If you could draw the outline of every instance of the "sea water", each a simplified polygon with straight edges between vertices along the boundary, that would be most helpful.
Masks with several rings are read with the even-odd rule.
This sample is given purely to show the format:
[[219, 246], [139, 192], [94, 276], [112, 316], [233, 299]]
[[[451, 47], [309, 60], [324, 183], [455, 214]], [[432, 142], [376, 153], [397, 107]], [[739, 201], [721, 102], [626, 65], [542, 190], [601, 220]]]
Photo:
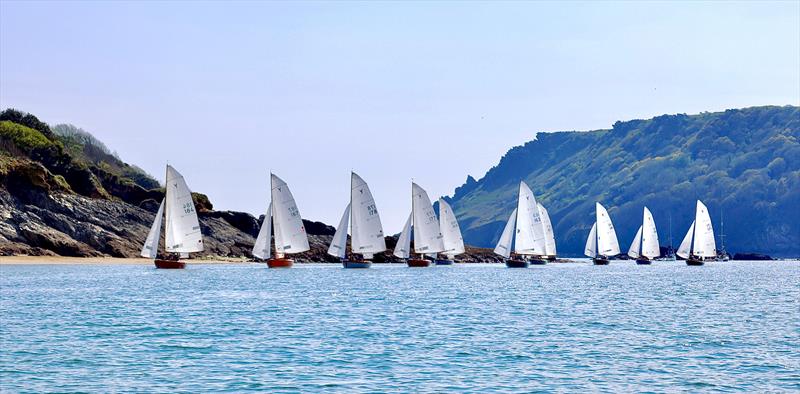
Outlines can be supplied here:
[[185, 270], [159, 270], [143, 265], [56, 265], [0, 266], [0, 391], [145, 391], [149, 392], [338, 391], [348, 392], [537, 391], [800, 391], [800, 262], [726, 262], [691, 268], [680, 262], [656, 262], [650, 267], [622, 261], [603, 267], [584, 264], [554, 264], [526, 269], [508, 269], [498, 265], [462, 265], [413, 269], [398, 265], [377, 265], [367, 270], [346, 270], [334, 265], [297, 265], [291, 269], [268, 270], [263, 264], [191, 265]]

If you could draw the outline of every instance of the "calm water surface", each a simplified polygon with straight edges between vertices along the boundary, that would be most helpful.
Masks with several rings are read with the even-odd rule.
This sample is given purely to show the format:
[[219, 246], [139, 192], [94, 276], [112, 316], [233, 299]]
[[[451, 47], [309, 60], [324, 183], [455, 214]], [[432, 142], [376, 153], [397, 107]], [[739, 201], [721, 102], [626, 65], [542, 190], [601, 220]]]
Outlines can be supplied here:
[[269, 270], [263, 265], [194, 265], [183, 271], [158, 271], [148, 266], [52, 265], [30, 266], [0, 266], [0, 391], [155, 391], [170, 392], [231, 391], [502, 391], [800, 391], [800, 262], [730, 262], [690, 268], [679, 262], [659, 262], [650, 267], [617, 261], [604, 268], [583, 264], [555, 264], [527, 269], [507, 269], [498, 265], [466, 265], [412, 269], [396, 265], [349, 271], [332, 265], [308, 265], [286, 270]]

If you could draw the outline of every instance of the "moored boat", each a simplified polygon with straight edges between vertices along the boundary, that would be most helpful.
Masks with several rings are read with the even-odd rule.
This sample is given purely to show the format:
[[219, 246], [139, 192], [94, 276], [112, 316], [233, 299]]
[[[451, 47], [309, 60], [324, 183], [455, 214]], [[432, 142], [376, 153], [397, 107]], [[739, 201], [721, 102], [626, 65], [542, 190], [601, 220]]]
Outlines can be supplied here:
[[[190, 191], [182, 175], [171, 166], [166, 165], [166, 192], [164, 200], [162, 200], [140, 254], [141, 256], [153, 259], [156, 268], [165, 269], [182, 269], [186, 267], [186, 262], [179, 260], [189, 258], [189, 253], [203, 251], [204, 245], [199, 223]], [[169, 254], [167, 258], [158, 258], [158, 248], [163, 218], [166, 222], [165, 229], [165, 250]]]
[[[289, 268], [293, 266], [294, 260], [285, 255], [299, 253], [309, 250], [308, 238], [298, 209], [294, 198], [287, 184], [274, 174], [270, 174], [271, 192], [271, 200], [252, 252], [254, 256], [267, 260], [268, 268]], [[273, 258], [271, 251], [273, 228], [274, 236], [275, 252]]]
[[712, 223], [706, 206], [699, 200], [697, 200], [695, 217], [677, 251], [677, 255], [685, 259], [687, 265], [692, 266], [701, 266], [707, 261], [712, 261], [716, 259], [717, 254]]
[[652, 261], [660, 256], [660, 250], [656, 228], [652, 214], [647, 207], [644, 207], [642, 224], [637, 231], [628, 253], [629, 256], [635, 259], [638, 265], [650, 265]]
[[587, 238], [584, 254], [592, 259], [594, 265], [608, 265], [611, 257], [618, 255], [620, 251], [618, 242], [614, 227], [607, 210], [598, 202], [596, 205], [596, 219]]
[[[357, 173], [351, 172], [351, 179], [350, 202], [347, 206], [328, 249], [328, 254], [339, 258], [344, 268], [371, 268], [373, 254], [383, 252], [386, 248], [382, 225], [375, 201], [367, 184]], [[349, 223], [351, 238], [351, 257], [346, 257], [348, 224]]]
[[[443, 238], [438, 220], [426, 191], [417, 184], [412, 182], [412, 211], [399, 237], [394, 252], [395, 256], [406, 260], [408, 267], [427, 267], [432, 263], [426, 254], [436, 255], [444, 250]], [[410, 245], [412, 229], [413, 225], [414, 250], [418, 255], [412, 258]]]

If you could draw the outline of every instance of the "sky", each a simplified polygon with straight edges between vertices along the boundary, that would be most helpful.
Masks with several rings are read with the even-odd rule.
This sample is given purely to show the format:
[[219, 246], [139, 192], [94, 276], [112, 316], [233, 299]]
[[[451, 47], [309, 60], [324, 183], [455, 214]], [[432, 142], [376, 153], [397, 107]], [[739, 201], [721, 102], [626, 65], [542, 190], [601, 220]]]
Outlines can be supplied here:
[[432, 196], [449, 195], [471, 175], [479, 179], [512, 147], [534, 139], [537, 132], [609, 128], [616, 121], [676, 113], [694, 113], [760, 105], [800, 105], [800, 2], [325, 2], [26, 2], [2, 0], [0, 4], [0, 108], [12, 107], [32, 113], [49, 124], [70, 123], [91, 132], [128, 162], [138, 165], [163, 182], [167, 161], [183, 173], [191, 189], [208, 194], [216, 209], [245, 211], [258, 215], [268, 207], [270, 170], [289, 183], [303, 217], [336, 225], [349, 199], [349, 171], [356, 171], [369, 183], [388, 234], [399, 232], [409, 212], [412, 178]]

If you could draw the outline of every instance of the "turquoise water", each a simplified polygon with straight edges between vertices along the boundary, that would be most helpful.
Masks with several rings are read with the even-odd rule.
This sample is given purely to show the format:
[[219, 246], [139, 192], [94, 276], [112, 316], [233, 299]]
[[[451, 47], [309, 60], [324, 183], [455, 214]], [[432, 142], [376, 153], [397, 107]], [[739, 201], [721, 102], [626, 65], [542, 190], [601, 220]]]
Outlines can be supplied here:
[[798, 391], [800, 382], [800, 262], [722, 263], [690, 268], [679, 262], [658, 262], [652, 266], [637, 266], [631, 262], [616, 262], [606, 268], [582, 264], [555, 264], [527, 269], [510, 269], [489, 265], [463, 265], [412, 270], [398, 265], [348, 271], [332, 265], [308, 265], [286, 270], [269, 270], [263, 265], [194, 265], [183, 271], [158, 271], [148, 266], [0, 266], [0, 391], [159, 391], [163, 392], [242, 391], [481, 391], [515, 392], [528, 391]]

